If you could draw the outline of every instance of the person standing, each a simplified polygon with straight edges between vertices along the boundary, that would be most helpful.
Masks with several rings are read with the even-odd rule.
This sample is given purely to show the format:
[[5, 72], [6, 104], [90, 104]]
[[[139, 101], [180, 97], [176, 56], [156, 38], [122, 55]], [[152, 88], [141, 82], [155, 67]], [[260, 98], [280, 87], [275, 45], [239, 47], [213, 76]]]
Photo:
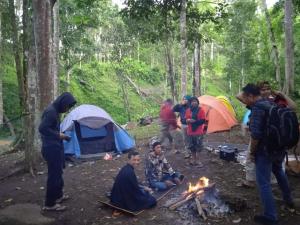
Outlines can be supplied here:
[[70, 92], [66, 92], [58, 96], [56, 100], [45, 109], [42, 115], [41, 122], [39, 127], [39, 131], [41, 136], [42, 144], [42, 155], [47, 163], [48, 172], [46, 194], [43, 210], [50, 211], [61, 211], [66, 209], [66, 206], [61, 205], [60, 203], [65, 200], [69, 198], [68, 196], [63, 194], [63, 190], [64, 182], [62, 177], [64, 164], [64, 157], [63, 140], [69, 141], [71, 138], [60, 132], [60, 114], [66, 112], [76, 104], [76, 101]]
[[160, 115], [159, 113], [160, 123], [160, 134], [161, 132], [160, 142], [163, 143], [166, 138], [169, 140], [169, 143], [171, 147], [171, 149], [174, 153], [178, 153], [175, 148], [175, 144], [172, 136], [170, 132], [170, 131], [174, 130], [178, 127], [176, 119], [176, 116], [172, 109], [173, 105], [173, 101], [170, 99], [168, 99], [164, 101], [160, 109]]
[[266, 126], [266, 111], [260, 105], [270, 106], [272, 104], [269, 100], [262, 98], [259, 87], [250, 83], [243, 87], [241, 95], [243, 102], [247, 107], [251, 109], [251, 119], [249, 125], [251, 135], [250, 148], [250, 159], [255, 163], [256, 181], [260, 193], [260, 197], [264, 210], [263, 215], [256, 215], [253, 220], [257, 223], [265, 225], [276, 225], [278, 221], [278, 217], [272, 192], [271, 183], [271, 171], [275, 175], [278, 184], [282, 192], [283, 199], [287, 207], [293, 207], [294, 205], [287, 177], [283, 169], [282, 165], [285, 155], [284, 150], [280, 154], [272, 155], [272, 149], [269, 149], [264, 139], [264, 133]]
[[[283, 93], [279, 91], [273, 91], [268, 81], [261, 81], [257, 83], [257, 87], [259, 88], [260, 96], [264, 99], [283, 107], [287, 107], [295, 111], [296, 107], [296, 106], [295, 102], [286, 95]], [[254, 162], [251, 161], [249, 155], [246, 160], [245, 168], [246, 174], [245, 180], [242, 181], [242, 186], [249, 188], [253, 188], [255, 185], [256, 176], [255, 175], [255, 166]], [[243, 96], [243, 91], [236, 96], [238, 100], [244, 103]], [[275, 178], [272, 174], [271, 184], [276, 183]], [[249, 142], [248, 150], [248, 154], [250, 153], [249, 150], [250, 144]], [[251, 113], [249, 118], [251, 119]]]
[[181, 126], [181, 131], [184, 143], [184, 145], [185, 153], [184, 158], [189, 158], [191, 157], [191, 153], [189, 149], [188, 148], [188, 144], [187, 129], [187, 125], [185, 117], [185, 113], [186, 111], [189, 107], [189, 101], [191, 97], [192, 96], [186, 95], [182, 98], [182, 99], [181, 103], [176, 105], [173, 107], [173, 111], [178, 113], [180, 118]]
[[187, 128], [188, 141], [189, 143], [188, 148], [190, 149], [192, 156], [190, 161], [190, 165], [193, 165], [198, 167], [202, 167], [204, 165], [199, 161], [198, 156], [199, 152], [203, 149], [204, 126], [204, 125], [206, 121], [205, 116], [205, 112], [199, 105], [199, 101], [197, 97], [191, 97], [190, 101], [190, 105], [186, 112], [185, 116], [188, 127]]

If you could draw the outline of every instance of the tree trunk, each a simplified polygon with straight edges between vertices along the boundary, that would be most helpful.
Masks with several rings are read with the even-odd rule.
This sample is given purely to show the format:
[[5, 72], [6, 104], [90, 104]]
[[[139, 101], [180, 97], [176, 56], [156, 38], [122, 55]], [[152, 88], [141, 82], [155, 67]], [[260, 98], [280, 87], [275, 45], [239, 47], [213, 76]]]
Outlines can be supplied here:
[[242, 51], [242, 56], [241, 54], [242, 58], [241, 73], [241, 80], [240, 84], [243, 88], [245, 84], [245, 79], [244, 66], [245, 68], [244, 57], [245, 57], [244, 54], [244, 44], [245, 46], [244, 42], [244, 38], [242, 38], [242, 43], [241, 47]]
[[272, 52], [273, 64], [274, 62], [276, 73], [276, 80], [279, 86], [280, 91], [281, 89], [281, 84], [280, 67], [279, 54], [277, 46], [275, 37], [274, 32], [272, 28], [270, 15], [267, 8], [266, 1], [267, 0], [262, 0], [262, 7], [265, 14], [268, 31], [271, 44]]
[[[4, 115], [3, 106], [3, 84], [2, 86], [3, 78], [3, 69], [0, 69], [0, 128], [2, 128], [3, 122], [3, 113]], [[1, 22], [2, 16], [2, 7], [0, 3], [0, 68], [3, 68], [2, 57], [2, 31]]]
[[169, 46], [166, 43], [165, 54], [166, 58], [166, 62], [168, 74], [168, 78], [171, 90], [172, 97], [173, 101], [176, 101], [177, 97], [176, 85], [175, 83], [174, 74], [172, 58], [172, 54]]
[[56, 0], [56, 2], [53, 7], [52, 14], [53, 14], [52, 19], [52, 44], [53, 42], [52, 49], [52, 54], [51, 61], [52, 59], [52, 64], [51, 68], [53, 76], [53, 94], [54, 94], [53, 98], [55, 99], [59, 94], [59, 79], [58, 75], [59, 67], [59, 0]]
[[27, 82], [25, 99], [26, 101], [25, 107], [25, 111], [27, 115], [24, 120], [24, 127], [26, 127], [26, 131], [24, 136], [25, 140], [25, 169], [33, 174], [33, 170], [35, 169], [39, 156], [40, 145], [41, 146], [38, 134], [38, 129], [40, 114], [37, 107], [38, 103], [38, 97], [39, 95], [38, 90], [36, 68], [36, 60], [34, 38], [34, 32], [33, 25], [30, 18], [28, 13], [31, 6], [29, 0], [23, 0], [23, 73], [26, 77]]
[[285, 35], [285, 77], [284, 92], [288, 95], [292, 92], [294, 91], [294, 57], [293, 34], [292, 25], [293, 27], [292, 21], [292, 17], [293, 9], [292, 0], [286, 0], [285, 3], [285, 15], [284, 19]]
[[194, 66], [193, 72], [194, 70], [194, 80], [193, 95], [196, 96], [200, 96], [201, 94], [201, 76], [200, 59], [200, 46], [199, 41], [197, 41], [195, 42], [194, 53], [194, 58], [193, 62]]
[[129, 106], [128, 94], [127, 89], [125, 85], [126, 85], [124, 76], [122, 72], [118, 68], [117, 73], [118, 78], [122, 93], [123, 97], [123, 101], [124, 107], [126, 111], [128, 121], [131, 121], [130, 104]]
[[181, 94], [182, 96], [186, 95], [187, 91], [187, 47], [187, 43], [186, 24], [186, 7], [187, 3], [186, 0], [181, 0], [181, 4], [180, 21], [180, 25], [181, 45]]
[[20, 104], [22, 111], [24, 110], [25, 100], [24, 101], [25, 85], [25, 81], [22, 70], [21, 54], [21, 50], [22, 48], [21, 43], [19, 40], [18, 28], [17, 19], [15, 12], [15, 9], [14, 0], [9, 0], [9, 12], [11, 16], [10, 22], [11, 21], [12, 34], [13, 48], [15, 61], [16, 71], [18, 82]]
[[3, 118], [4, 122], [8, 127], [10, 131], [10, 133], [14, 140], [16, 137], [16, 135], [15, 130], [12, 124], [9, 119], [5, 114], [4, 112], [3, 114]]
[[39, 102], [40, 111], [42, 111], [53, 101], [54, 97], [54, 80], [51, 68], [52, 64], [53, 65], [52, 61], [53, 57], [52, 28], [52, 5], [50, 0], [42, 0], [44, 1], [37, 0], [33, 0], [34, 26], [34, 31], [36, 51], [36, 68], [38, 80], [38, 85], [40, 92], [40, 104]]

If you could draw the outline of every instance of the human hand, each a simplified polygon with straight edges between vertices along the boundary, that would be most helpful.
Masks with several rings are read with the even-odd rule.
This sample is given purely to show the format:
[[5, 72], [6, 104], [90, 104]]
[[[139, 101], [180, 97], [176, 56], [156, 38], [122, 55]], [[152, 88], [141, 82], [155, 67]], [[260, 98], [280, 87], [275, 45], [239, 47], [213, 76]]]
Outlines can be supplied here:
[[64, 134], [65, 133], [60, 133], [60, 139], [63, 140], [70, 141], [71, 138], [69, 138], [71, 137]]
[[144, 186], [144, 190], [150, 193], [150, 194], [154, 192], [153, 191], [151, 188]]
[[166, 187], [171, 187], [176, 185], [176, 184], [169, 180], [167, 180], [163, 182], [168, 186]]
[[196, 121], [193, 119], [187, 119], [187, 121], [186, 119], [187, 123], [194, 123]]
[[255, 162], [255, 154], [251, 153], [247, 156], [249, 156], [249, 161], [253, 163]]

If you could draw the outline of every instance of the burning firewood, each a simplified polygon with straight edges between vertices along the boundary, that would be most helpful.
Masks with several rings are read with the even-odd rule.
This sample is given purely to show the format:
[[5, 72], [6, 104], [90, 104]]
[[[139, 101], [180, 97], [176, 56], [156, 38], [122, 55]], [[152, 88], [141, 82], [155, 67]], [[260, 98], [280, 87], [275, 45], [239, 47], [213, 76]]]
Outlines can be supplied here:
[[215, 186], [215, 183], [209, 184], [209, 179], [205, 178], [206, 177], [201, 177], [195, 186], [190, 183], [189, 184], [188, 190], [184, 192], [183, 193], [182, 197], [180, 198], [176, 201], [168, 205], [168, 206], [170, 210], [174, 210], [177, 208], [190, 200], [200, 196], [206, 189], [209, 189]]
[[183, 200], [177, 201], [170, 206], [169, 208], [170, 210], [174, 210], [190, 200], [195, 198], [196, 194], [197, 193], [192, 193], [185, 198]]

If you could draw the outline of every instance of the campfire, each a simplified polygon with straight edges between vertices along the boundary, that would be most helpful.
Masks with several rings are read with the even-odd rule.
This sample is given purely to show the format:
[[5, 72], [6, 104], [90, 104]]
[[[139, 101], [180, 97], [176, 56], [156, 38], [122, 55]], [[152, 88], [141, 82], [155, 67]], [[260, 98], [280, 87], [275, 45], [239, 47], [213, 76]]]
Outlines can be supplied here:
[[220, 200], [218, 196], [218, 192], [215, 186], [215, 183], [210, 183], [208, 178], [202, 177], [193, 185], [192, 183], [188, 183], [188, 189], [182, 193], [180, 197], [166, 206], [171, 210], [174, 210], [184, 205], [184, 204], [195, 205], [196, 210], [201, 217], [205, 220], [207, 219], [207, 216], [219, 216], [224, 213], [229, 212], [229, 208], [224, 202]]

